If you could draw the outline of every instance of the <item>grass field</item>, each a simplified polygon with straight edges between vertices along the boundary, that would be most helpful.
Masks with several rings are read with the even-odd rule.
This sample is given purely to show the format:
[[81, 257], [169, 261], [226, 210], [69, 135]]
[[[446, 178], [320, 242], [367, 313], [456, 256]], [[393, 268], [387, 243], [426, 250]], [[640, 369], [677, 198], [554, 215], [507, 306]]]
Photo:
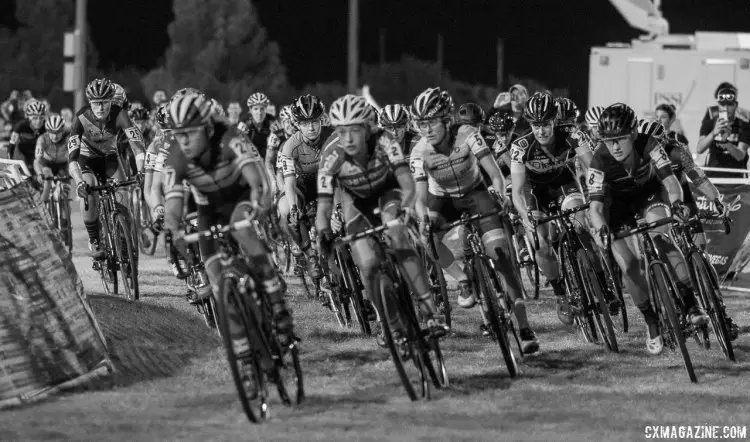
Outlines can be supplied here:
[[479, 309], [456, 311], [453, 336], [443, 342], [452, 385], [447, 390], [436, 392], [432, 401], [412, 403], [406, 398], [386, 351], [377, 347], [374, 340], [339, 328], [331, 314], [315, 303], [302, 299], [298, 285], [290, 284], [290, 295], [298, 332], [302, 338], [302, 358], [308, 401], [295, 408], [283, 407], [273, 398], [270, 420], [261, 425], [250, 424], [242, 414], [219, 340], [184, 298], [182, 285], [172, 277], [163, 257], [141, 258], [141, 302], [133, 303], [101, 295], [101, 283], [92, 271], [81, 230], [76, 235], [76, 265], [88, 291], [91, 304], [104, 331], [117, 371], [112, 378], [91, 388], [67, 393], [40, 404], [0, 413], [0, 440], [85, 440], [108, 441], [215, 440], [642, 440], [649, 425], [750, 425], [750, 336], [750, 296], [734, 293], [726, 294], [728, 306], [744, 333], [735, 343], [738, 362], [728, 363], [718, 349], [701, 350], [692, 341], [689, 345], [700, 383], [690, 384], [678, 353], [651, 358], [645, 353], [643, 323], [637, 318], [628, 335], [618, 334], [622, 354], [611, 354], [600, 347], [586, 344], [556, 319], [552, 298], [529, 303], [528, 312], [541, 344], [541, 352], [522, 361], [520, 378], [510, 380], [495, 345], [478, 335]]

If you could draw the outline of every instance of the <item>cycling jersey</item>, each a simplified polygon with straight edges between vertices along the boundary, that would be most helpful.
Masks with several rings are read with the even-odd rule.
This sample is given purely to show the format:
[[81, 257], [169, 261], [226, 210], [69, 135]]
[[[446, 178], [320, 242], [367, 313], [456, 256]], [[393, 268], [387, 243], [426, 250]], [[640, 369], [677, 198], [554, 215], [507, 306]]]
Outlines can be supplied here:
[[144, 171], [151, 171], [162, 172], [169, 153], [171, 144], [175, 141], [171, 134], [167, 134], [162, 131], [158, 131], [152, 142], [148, 145], [144, 163]]
[[83, 108], [76, 114], [71, 131], [68, 146], [71, 163], [80, 155], [90, 157], [100, 157], [117, 154], [117, 135], [120, 131], [124, 132], [130, 142], [142, 142], [141, 132], [131, 122], [125, 110], [112, 104], [110, 113], [103, 122], [99, 122], [94, 116], [89, 105]]
[[260, 154], [262, 158], [265, 158], [267, 147], [267, 140], [272, 131], [271, 124], [276, 120], [272, 115], [266, 114], [262, 122], [256, 125], [253, 121], [252, 117], [245, 121], [244, 124], [248, 131], [247, 135]]
[[594, 201], [603, 202], [610, 196], [616, 200], [625, 201], [655, 194], [661, 190], [661, 181], [668, 177], [673, 175], [670, 158], [664, 147], [663, 141], [644, 134], [639, 133], [633, 143], [633, 151], [631, 155], [626, 161], [621, 163], [614, 158], [606, 147], [602, 146], [595, 151], [587, 173], [586, 183], [588, 187], [590, 199]]
[[310, 202], [315, 196], [321, 152], [328, 143], [326, 141], [332, 138], [333, 130], [331, 127], [323, 127], [319, 137], [311, 143], [306, 140], [300, 131], [290, 136], [283, 145], [278, 159], [284, 178], [294, 176], [296, 176], [297, 182], [297, 186], [305, 196], [306, 202]]
[[54, 165], [67, 164], [68, 160], [67, 144], [69, 133], [65, 132], [58, 142], [53, 142], [50, 137], [49, 133], [42, 134], [37, 140], [36, 145], [35, 158], [40, 161], [44, 165]]
[[373, 133], [367, 141], [368, 160], [366, 164], [360, 164], [345, 152], [339, 143], [339, 138], [335, 135], [329, 139], [321, 157], [317, 181], [317, 191], [320, 199], [327, 198], [332, 199], [336, 185], [358, 199], [368, 199], [379, 196], [385, 191], [394, 188], [394, 172], [400, 168], [406, 167], [407, 163], [400, 144], [387, 132], [380, 130]]
[[593, 150], [593, 145], [589, 136], [576, 128], [569, 132], [562, 128], [554, 128], [554, 143], [550, 146], [542, 147], [531, 132], [513, 142], [510, 149], [511, 163], [510, 168], [512, 172], [525, 172], [527, 182], [533, 186], [550, 186], [559, 187], [574, 181], [573, 168], [576, 155], [581, 155]]
[[37, 129], [32, 128], [28, 119], [24, 119], [16, 124], [12, 131], [8, 147], [8, 157], [12, 159], [16, 151], [21, 154], [25, 162], [33, 161], [38, 137], [45, 133], [44, 123], [41, 128]]
[[[510, 156], [510, 147], [504, 138], [500, 138], [493, 136], [494, 140], [491, 146], [492, 150], [502, 174], [507, 178], [510, 173], [510, 165], [511, 161]], [[490, 140], [490, 137], [485, 137], [486, 140]]]
[[165, 175], [164, 183], [166, 199], [175, 198], [182, 198], [184, 189], [183, 180], [188, 182], [198, 205], [207, 206], [223, 207], [229, 205], [234, 205], [247, 195], [249, 185], [242, 175], [241, 170], [246, 165], [262, 161], [257, 150], [247, 137], [236, 130], [222, 123], [217, 123], [214, 127], [214, 133], [209, 141], [212, 156], [210, 168], [205, 168], [196, 162], [187, 159], [180, 148], [170, 148], [163, 171]]
[[492, 153], [477, 128], [467, 125], [462, 125], [457, 127], [452, 127], [448, 134], [450, 150], [448, 155], [439, 151], [424, 138], [419, 141], [412, 152], [410, 160], [411, 169], [416, 181], [427, 181], [429, 193], [438, 196], [449, 196], [462, 197], [469, 193], [483, 181], [478, 161]]
[[403, 152], [408, 165], [410, 159], [411, 153], [418, 143], [422, 137], [418, 133], [411, 131], [407, 130], [404, 136], [404, 138], [401, 144]]

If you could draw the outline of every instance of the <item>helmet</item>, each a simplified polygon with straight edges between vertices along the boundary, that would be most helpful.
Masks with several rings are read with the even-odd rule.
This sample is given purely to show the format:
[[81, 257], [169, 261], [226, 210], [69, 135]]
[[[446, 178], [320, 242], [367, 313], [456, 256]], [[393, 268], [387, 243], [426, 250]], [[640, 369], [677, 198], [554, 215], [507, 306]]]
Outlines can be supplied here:
[[41, 101], [34, 99], [30, 99], [26, 104], [24, 110], [25, 116], [28, 117], [45, 116], [47, 112], [47, 108], [45, 104]]
[[123, 87], [116, 83], [112, 83], [114, 90], [114, 95], [112, 99], [113, 104], [117, 105], [124, 108], [128, 108], [128, 103], [125, 91]]
[[156, 110], [155, 117], [156, 121], [162, 129], [166, 128], [169, 124], [169, 102], [162, 103]]
[[535, 93], [527, 102], [524, 110], [523, 117], [531, 123], [541, 123], [554, 120], [557, 114], [557, 108], [552, 95], [545, 93]]
[[555, 97], [555, 103], [557, 110], [557, 118], [560, 123], [567, 124], [574, 124], [579, 114], [578, 108], [577, 107], [573, 100], [565, 97]]
[[484, 110], [477, 104], [472, 102], [468, 102], [461, 105], [458, 110], [457, 115], [456, 121], [460, 124], [466, 124], [473, 125], [480, 124], [484, 121], [485, 115]]
[[203, 93], [199, 90], [194, 88], [187, 87], [189, 88], [184, 88], [180, 89], [176, 92], [172, 98], [179, 96], [184, 96], [190, 93], [194, 93], [201, 94]]
[[226, 115], [223, 107], [217, 100], [212, 98], [210, 101], [211, 101], [213, 114], [221, 117], [225, 117]]
[[59, 132], [65, 129], [65, 122], [63, 118], [58, 114], [52, 114], [46, 119], [45, 127], [48, 132]]
[[594, 126], [598, 125], [599, 120], [602, 114], [605, 109], [603, 106], [593, 106], [588, 109], [585, 114], [585, 118], [586, 122], [589, 126]]
[[139, 107], [131, 108], [128, 114], [132, 122], [133, 121], [137, 121], [148, 120], [149, 116], [148, 112], [145, 108]]
[[109, 79], [95, 79], [88, 84], [85, 91], [86, 98], [90, 101], [95, 100], [110, 100], [114, 98], [115, 94], [115, 86]]
[[659, 121], [653, 120], [640, 120], [638, 124], [638, 133], [647, 135], [652, 137], [658, 139], [662, 138], [665, 134], [665, 130], [663, 125]]
[[265, 94], [260, 92], [257, 92], [250, 95], [247, 100], [247, 104], [248, 108], [255, 106], [266, 106], [270, 104], [270, 102], [268, 98]]
[[487, 128], [494, 133], [501, 132], [506, 132], [511, 131], [515, 124], [515, 120], [511, 112], [507, 110], [505, 111], [496, 110], [488, 115], [486, 122]]
[[203, 94], [197, 93], [188, 93], [182, 96], [175, 96], [168, 105], [168, 115], [169, 113], [168, 124], [171, 129], [178, 129], [192, 127], [196, 127], [212, 123], [211, 119], [212, 113], [212, 104]]
[[348, 94], [339, 98], [332, 103], [330, 110], [330, 122], [332, 126], [363, 124], [372, 123], [373, 113], [373, 109], [364, 97], [356, 95]]
[[379, 114], [379, 122], [381, 126], [399, 126], [406, 125], [409, 121], [409, 114], [407, 108], [400, 104], [395, 104], [391, 105], [387, 105], [383, 107]]
[[292, 115], [297, 122], [318, 119], [324, 114], [325, 110], [323, 103], [317, 96], [307, 94], [297, 97], [294, 101], [291, 107], [291, 111]]
[[285, 105], [280, 109], [279, 114], [279, 120], [283, 121], [286, 120], [293, 121], [293, 117], [291, 111], [291, 106], [289, 105]]
[[422, 120], [445, 117], [451, 112], [453, 102], [451, 97], [447, 91], [443, 91], [438, 87], [427, 89], [418, 95], [413, 101], [411, 107], [411, 115], [416, 120]]
[[637, 118], [633, 109], [622, 103], [615, 103], [604, 110], [599, 120], [599, 133], [602, 138], [616, 138], [628, 135], [635, 129], [637, 122]]

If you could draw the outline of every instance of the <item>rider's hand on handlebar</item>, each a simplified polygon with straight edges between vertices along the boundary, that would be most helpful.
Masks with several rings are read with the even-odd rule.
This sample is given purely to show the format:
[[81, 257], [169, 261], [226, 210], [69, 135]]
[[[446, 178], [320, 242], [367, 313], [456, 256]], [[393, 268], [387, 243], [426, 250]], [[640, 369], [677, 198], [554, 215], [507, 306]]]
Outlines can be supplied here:
[[335, 237], [331, 228], [330, 227], [322, 230], [318, 232], [318, 243], [319, 249], [323, 254], [327, 256], [331, 254], [333, 242]]
[[164, 217], [166, 212], [164, 204], [160, 204], [153, 208], [153, 218], [156, 219], [162, 218]]
[[690, 211], [688, 207], [684, 203], [680, 201], [675, 201], [671, 207], [672, 215], [680, 221], [687, 222], [690, 217]]
[[295, 205], [291, 207], [291, 208], [287, 218], [288, 224], [292, 227], [296, 227], [299, 223], [301, 215], [299, 210], [297, 206]]
[[521, 214], [521, 218], [523, 225], [527, 232], [534, 232], [536, 229], [536, 225], [532, 221], [529, 216], [527, 212], [526, 214]]
[[406, 207], [402, 207], [401, 210], [402, 215], [404, 223], [408, 225], [410, 224], [417, 219], [416, 217], [416, 213], [414, 208], [410, 206]]
[[608, 225], [604, 225], [597, 229], [592, 228], [591, 234], [597, 246], [603, 249], [609, 248], [611, 241], [611, 233]]
[[429, 216], [425, 215], [423, 219], [419, 224], [420, 239], [423, 244], [426, 248], [429, 245], [431, 229], [432, 228], [431, 223]]
[[87, 198], [89, 193], [88, 188], [88, 184], [83, 181], [81, 181], [77, 183], [76, 190], [78, 196], [83, 199]]
[[720, 199], [718, 199], [718, 198], [714, 200], [714, 204], [716, 209], [716, 212], [721, 216], [727, 216], [727, 207], [724, 206]]

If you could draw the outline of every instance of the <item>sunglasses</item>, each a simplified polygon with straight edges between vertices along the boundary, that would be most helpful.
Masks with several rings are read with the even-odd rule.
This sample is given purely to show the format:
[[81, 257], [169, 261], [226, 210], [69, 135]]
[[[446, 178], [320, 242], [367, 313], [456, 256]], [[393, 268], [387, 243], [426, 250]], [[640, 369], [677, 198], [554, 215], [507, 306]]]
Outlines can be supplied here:
[[731, 93], [722, 93], [717, 96], [717, 101], [721, 104], [725, 105], [726, 104], [731, 104], [736, 102], [736, 95]]

